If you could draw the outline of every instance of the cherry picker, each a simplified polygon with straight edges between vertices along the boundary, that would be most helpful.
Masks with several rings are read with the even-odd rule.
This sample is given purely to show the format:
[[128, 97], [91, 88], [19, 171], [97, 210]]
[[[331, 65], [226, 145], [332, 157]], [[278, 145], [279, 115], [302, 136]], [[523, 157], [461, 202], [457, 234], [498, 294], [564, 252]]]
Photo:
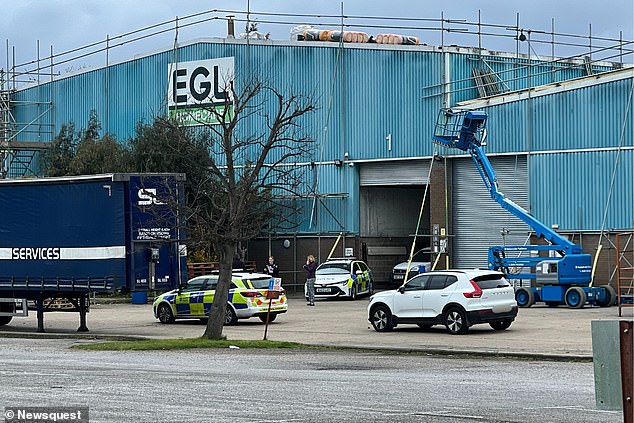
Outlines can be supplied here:
[[564, 304], [572, 308], [581, 308], [587, 303], [594, 305], [607, 306], [614, 305], [617, 299], [616, 291], [609, 285], [592, 287], [592, 274], [591, 255], [583, 253], [581, 247], [562, 236], [533, 216], [525, 209], [508, 198], [499, 190], [495, 172], [482, 147], [486, 145], [486, 129], [487, 113], [483, 111], [469, 110], [441, 109], [436, 122], [433, 141], [444, 147], [455, 148], [469, 153], [478, 171], [492, 198], [506, 210], [524, 222], [534, 231], [536, 236], [545, 240], [548, 245], [490, 246], [488, 253], [488, 268], [505, 273], [509, 279], [530, 280], [532, 287], [520, 287], [516, 289], [516, 299], [520, 307], [529, 307], [536, 302], [544, 302], [551, 307]]

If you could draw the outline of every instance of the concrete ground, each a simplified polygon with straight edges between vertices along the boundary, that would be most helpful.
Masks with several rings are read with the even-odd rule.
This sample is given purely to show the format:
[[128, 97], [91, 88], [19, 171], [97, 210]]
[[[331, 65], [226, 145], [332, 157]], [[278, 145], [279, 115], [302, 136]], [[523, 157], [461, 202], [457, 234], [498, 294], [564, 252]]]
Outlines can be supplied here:
[[[367, 299], [352, 301], [338, 300], [318, 301], [316, 307], [307, 307], [303, 299], [290, 298], [288, 312], [269, 325], [267, 340], [290, 341], [314, 345], [354, 347], [450, 354], [470, 353], [522, 357], [588, 360], [592, 358], [591, 320], [632, 320], [634, 308], [623, 309], [623, 317], [618, 318], [618, 308], [586, 307], [582, 309], [570, 309], [566, 307], [550, 308], [539, 305], [522, 309], [513, 325], [505, 331], [494, 331], [487, 325], [474, 325], [467, 335], [449, 335], [441, 325], [425, 331], [414, 325], [400, 325], [391, 333], [375, 333], [367, 319]], [[205, 328], [198, 320], [181, 321], [168, 325], [161, 324], [153, 316], [151, 304], [103, 304], [97, 300], [87, 317], [88, 333], [77, 334], [80, 316], [76, 313], [53, 312], [45, 314], [45, 334], [36, 333], [37, 325], [35, 312], [30, 312], [28, 317], [15, 317], [8, 325], [0, 327], [0, 337], [62, 336], [140, 338], [185, 338], [202, 336]], [[237, 325], [225, 327], [224, 332], [228, 339], [263, 339], [265, 326], [258, 318], [239, 321]]]

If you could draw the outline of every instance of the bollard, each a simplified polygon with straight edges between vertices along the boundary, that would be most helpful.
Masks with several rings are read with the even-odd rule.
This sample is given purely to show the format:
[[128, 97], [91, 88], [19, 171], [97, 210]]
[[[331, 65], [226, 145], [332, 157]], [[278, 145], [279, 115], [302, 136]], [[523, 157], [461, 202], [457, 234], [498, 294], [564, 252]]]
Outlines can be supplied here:
[[634, 321], [620, 321], [619, 329], [620, 339], [621, 380], [622, 384], [622, 397], [624, 418], [624, 422], [630, 422], [634, 421], [634, 378], [633, 374], [634, 360], [634, 344], [633, 337]]
[[598, 409], [609, 410], [623, 410], [624, 422], [631, 422], [633, 418], [633, 402], [632, 353], [633, 345], [632, 341], [633, 321], [591, 321], [596, 404]]

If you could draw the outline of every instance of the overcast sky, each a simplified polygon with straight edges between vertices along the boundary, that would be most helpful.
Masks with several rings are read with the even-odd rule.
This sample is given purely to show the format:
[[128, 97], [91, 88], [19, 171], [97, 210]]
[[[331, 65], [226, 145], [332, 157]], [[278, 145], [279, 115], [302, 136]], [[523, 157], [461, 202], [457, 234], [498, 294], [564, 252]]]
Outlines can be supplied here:
[[[37, 58], [36, 43], [40, 39], [40, 57], [48, 56], [51, 44], [57, 53], [98, 41], [150, 25], [199, 12], [215, 9], [224, 10], [247, 11], [247, 1], [179, 0], [3, 0], [0, 16], [0, 53], [0, 68], [7, 68], [7, 39], [9, 46], [8, 54], [10, 65], [14, 45], [18, 64]], [[421, 1], [389, 0], [378, 1], [362, 0], [347, 0], [343, 3], [345, 15], [439, 19], [443, 11], [445, 18], [478, 22], [478, 9], [483, 23], [514, 26], [519, 11], [521, 27], [533, 30], [533, 40], [539, 37], [537, 31], [551, 31], [552, 19], [557, 33], [589, 35], [591, 25], [593, 37], [619, 38], [621, 30], [625, 40], [633, 40], [634, 8], [632, 0], [582, 1], [560, 0], [498, 1]], [[270, 34], [273, 39], [288, 40], [291, 26], [271, 23], [266, 21], [291, 21], [297, 23], [337, 23], [337, 18], [311, 17], [261, 16], [257, 12], [300, 14], [339, 15], [341, 10], [341, 1], [250, 0], [250, 8], [261, 32]], [[110, 60], [121, 60], [130, 56], [169, 47], [174, 39], [174, 31], [112, 51]], [[179, 41], [205, 36], [225, 37], [227, 24], [221, 19], [182, 29], [179, 33]], [[424, 42], [433, 45], [440, 44], [440, 31], [431, 32], [420, 29], [399, 29], [391, 31], [375, 28], [367, 28], [368, 33], [390, 32], [416, 35]], [[472, 36], [465, 40], [457, 33], [445, 33], [445, 43], [477, 46], [478, 38]], [[75, 68], [103, 64], [103, 55], [84, 58], [66, 66]], [[506, 45], [495, 44], [501, 40], [484, 40], [483, 47], [513, 52], [516, 44], [511, 38]], [[395, 26], [404, 25], [415, 27], [438, 26], [437, 22], [416, 21], [402, 22], [393, 21]], [[536, 43], [532, 47], [535, 54], [550, 54], [550, 46]], [[375, 20], [365, 19], [354, 23], [378, 24]], [[567, 51], [556, 51], [557, 56], [569, 55]], [[512, 35], [512, 31], [502, 28], [497, 30]], [[237, 32], [243, 30], [243, 24], [237, 24]], [[221, 12], [214, 15], [223, 18], [227, 13]], [[629, 64], [634, 61], [631, 54], [626, 60]]]

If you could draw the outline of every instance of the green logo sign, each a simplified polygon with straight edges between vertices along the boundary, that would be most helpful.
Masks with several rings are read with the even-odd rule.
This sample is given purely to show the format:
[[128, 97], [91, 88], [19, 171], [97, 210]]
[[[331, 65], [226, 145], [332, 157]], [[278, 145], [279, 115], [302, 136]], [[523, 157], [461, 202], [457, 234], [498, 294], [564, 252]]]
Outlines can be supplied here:
[[225, 120], [231, 120], [234, 116], [233, 106], [229, 105], [225, 114], [223, 115], [225, 107], [224, 105], [218, 105], [214, 106], [208, 105], [204, 107], [192, 107], [180, 109], [169, 109], [169, 115], [170, 119], [176, 120], [180, 125], [185, 126], [208, 125], [220, 124], [220, 119], [224, 116]]

